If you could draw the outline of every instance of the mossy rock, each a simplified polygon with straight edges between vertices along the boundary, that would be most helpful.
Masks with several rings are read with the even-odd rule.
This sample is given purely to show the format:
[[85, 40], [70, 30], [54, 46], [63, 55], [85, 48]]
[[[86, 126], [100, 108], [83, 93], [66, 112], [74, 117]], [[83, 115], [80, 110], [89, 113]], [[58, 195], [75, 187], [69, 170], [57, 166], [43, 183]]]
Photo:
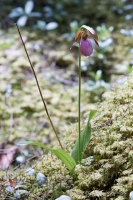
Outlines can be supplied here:
[[[133, 189], [133, 79], [131, 77], [124, 85], [117, 88], [113, 91], [104, 94], [103, 98], [104, 98], [103, 102], [98, 105], [97, 114], [91, 122], [92, 130], [92, 135], [90, 144], [85, 153], [85, 159], [83, 159], [81, 165], [77, 165], [72, 174], [70, 174], [63, 164], [54, 155], [48, 154], [39, 163], [34, 166], [36, 172], [40, 172], [47, 176], [47, 184], [40, 187], [36, 181], [35, 176], [25, 176], [24, 171], [19, 176], [19, 180], [24, 180], [25, 186], [30, 195], [25, 199], [32, 200], [36, 195], [36, 199], [49, 199], [53, 200], [63, 194], [69, 195], [74, 200], [79, 200], [84, 199], [88, 200], [95, 199], [125, 200], [129, 199], [129, 194]], [[70, 153], [77, 138], [78, 132], [77, 123], [76, 125], [71, 126], [66, 136], [62, 142], [64, 149]], [[88, 161], [90, 156], [93, 156], [93, 161]], [[82, 125], [84, 128], [85, 122]]]

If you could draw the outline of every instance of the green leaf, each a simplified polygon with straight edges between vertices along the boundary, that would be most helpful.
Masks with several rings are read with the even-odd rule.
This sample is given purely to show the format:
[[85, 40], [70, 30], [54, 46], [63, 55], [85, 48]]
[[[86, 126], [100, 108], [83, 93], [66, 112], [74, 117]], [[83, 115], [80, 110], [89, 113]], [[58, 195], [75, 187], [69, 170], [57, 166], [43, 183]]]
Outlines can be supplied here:
[[81, 139], [80, 137], [81, 141], [80, 148], [80, 153], [81, 157], [80, 155], [81, 160], [79, 160], [78, 155], [79, 142], [79, 138], [77, 139], [72, 151], [72, 154], [71, 154], [77, 164], [79, 162], [83, 159], [83, 154], [86, 149], [87, 146], [90, 140], [91, 135], [91, 131], [90, 124], [89, 127], [87, 123], [87, 125], [81, 133]]
[[89, 114], [88, 123], [89, 123], [92, 118], [93, 118], [97, 111], [96, 110], [92, 110], [92, 112], [91, 110]]
[[84, 153], [85, 149], [86, 151], [87, 146], [90, 141], [91, 133], [90, 120], [92, 119], [96, 112], [96, 110], [94, 110], [90, 112], [87, 124], [83, 131], [81, 132], [80, 145], [80, 156], [81, 160], [79, 160], [78, 152], [79, 146], [79, 138], [77, 139], [72, 151], [72, 154], [71, 154], [77, 164], [79, 162], [83, 159]]
[[76, 165], [75, 160], [65, 151], [62, 149], [53, 149], [46, 146], [39, 142], [29, 141], [22, 141], [17, 144], [19, 145], [29, 145], [27, 144], [38, 146], [44, 148], [44, 149], [49, 151], [58, 157], [65, 165], [69, 170], [70, 172]]

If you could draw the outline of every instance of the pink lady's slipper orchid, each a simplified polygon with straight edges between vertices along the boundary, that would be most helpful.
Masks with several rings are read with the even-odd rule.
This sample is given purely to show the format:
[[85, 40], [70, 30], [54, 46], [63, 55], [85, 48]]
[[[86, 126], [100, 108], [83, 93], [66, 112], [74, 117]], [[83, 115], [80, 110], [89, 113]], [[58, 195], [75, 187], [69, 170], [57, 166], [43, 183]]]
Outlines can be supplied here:
[[[92, 54], [93, 50], [92, 42], [88, 39], [89, 36], [93, 38], [97, 46], [99, 46], [98, 42], [98, 38], [97, 34], [94, 30], [94, 29], [88, 26], [84, 25], [82, 26], [81, 26], [80, 30], [77, 31], [75, 38], [75, 40], [72, 46], [77, 42], [79, 42], [79, 46], [81, 53], [85, 56], [90, 56]], [[71, 46], [70, 50], [72, 48]]]

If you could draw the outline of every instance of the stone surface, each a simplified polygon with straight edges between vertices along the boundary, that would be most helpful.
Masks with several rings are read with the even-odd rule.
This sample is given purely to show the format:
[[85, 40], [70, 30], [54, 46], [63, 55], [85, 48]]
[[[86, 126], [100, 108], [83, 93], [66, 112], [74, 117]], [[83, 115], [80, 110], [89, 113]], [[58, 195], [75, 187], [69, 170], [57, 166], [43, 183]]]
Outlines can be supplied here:
[[71, 198], [70, 197], [65, 195], [61, 195], [60, 197], [55, 199], [56, 200], [71, 200]]

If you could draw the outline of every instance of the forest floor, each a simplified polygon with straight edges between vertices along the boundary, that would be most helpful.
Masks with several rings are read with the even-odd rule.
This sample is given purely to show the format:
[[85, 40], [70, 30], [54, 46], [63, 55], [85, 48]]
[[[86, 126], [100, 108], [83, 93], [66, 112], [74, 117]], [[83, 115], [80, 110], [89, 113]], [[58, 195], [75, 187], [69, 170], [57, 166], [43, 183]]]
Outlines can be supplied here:
[[[53, 146], [56, 141], [55, 136], [49, 122], [41, 100], [35, 80], [18, 34], [14, 28], [9, 30], [8, 32], [0, 31], [0, 44], [1, 48], [0, 57], [0, 126], [1, 130], [0, 137], [1, 149], [0, 166], [3, 168], [8, 168], [9, 166], [14, 169], [15, 166], [25, 163], [30, 158], [35, 157], [39, 158], [43, 154], [41, 150], [35, 151], [29, 146], [24, 152], [16, 147], [17, 142], [23, 139], [37, 140], [42, 142], [47, 145]], [[48, 108], [51, 118], [60, 138], [64, 137], [66, 131], [71, 123], [77, 122], [78, 118], [78, 55], [76, 46], [71, 51], [69, 48], [73, 41], [68, 42], [67, 38], [54, 32], [45, 34], [38, 32], [30, 32], [25, 30], [21, 30], [22, 35], [35, 70], [42, 90], [43, 96]], [[128, 75], [132, 74], [133, 58], [131, 40], [132, 36], [127, 36], [103, 25], [97, 29], [99, 37], [100, 49], [95, 49], [92, 57], [88, 58], [82, 57], [82, 85], [81, 106], [82, 118], [83, 120], [87, 118], [89, 111], [96, 108], [96, 103], [102, 100], [102, 94], [109, 89], [113, 88], [114, 85], [123, 83]], [[6, 157], [10, 152], [10, 159]], [[2, 169], [1, 174], [4, 173]]]

